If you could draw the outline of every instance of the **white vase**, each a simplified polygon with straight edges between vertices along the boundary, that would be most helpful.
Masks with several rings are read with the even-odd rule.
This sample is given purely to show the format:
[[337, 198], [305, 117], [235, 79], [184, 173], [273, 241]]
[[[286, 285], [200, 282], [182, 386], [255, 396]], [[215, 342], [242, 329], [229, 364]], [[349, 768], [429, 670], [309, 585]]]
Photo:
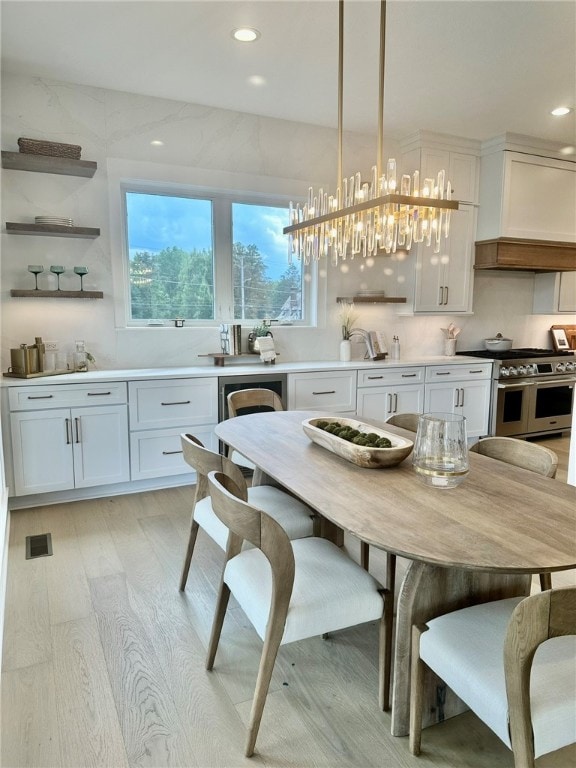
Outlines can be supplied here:
[[340, 362], [349, 362], [351, 359], [351, 344], [350, 340], [342, 340], [340, 343]]

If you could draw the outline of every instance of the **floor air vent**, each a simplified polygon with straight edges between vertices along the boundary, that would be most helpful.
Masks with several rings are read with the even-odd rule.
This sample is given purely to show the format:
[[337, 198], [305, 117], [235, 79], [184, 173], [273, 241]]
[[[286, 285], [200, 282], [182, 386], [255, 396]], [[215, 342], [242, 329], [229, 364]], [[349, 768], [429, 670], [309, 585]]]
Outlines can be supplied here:
[[35, 535], [26, 537], [26, 559], [32, 559], [45, 556], [50, 556], [53, 554], [52, 547], [51, 533], [45, 533], [47, 534]]

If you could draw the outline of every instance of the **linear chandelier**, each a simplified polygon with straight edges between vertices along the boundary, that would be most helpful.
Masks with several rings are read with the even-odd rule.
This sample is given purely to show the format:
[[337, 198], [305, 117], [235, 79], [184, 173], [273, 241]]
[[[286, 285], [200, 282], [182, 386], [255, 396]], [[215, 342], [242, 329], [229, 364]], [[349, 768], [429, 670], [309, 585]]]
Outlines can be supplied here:
[[307, 201], [303, 205], [290, 203], [290, 224], [282, 231], [289, 236], [289, 263], [294, 256], [306, 263], [328, 257], [334, 266], [348, 258], [373, 256], [380, 252], [395, 253], [397, 249], [409, 250], [413, 242], [433, 245], [435, 254], [440, 251], [441, 238], [449, 235], [451, 210], [458, 210], [458, 201], [452, 199], [452, 184], [446, 180], [444, 170], [439, 171], [437, 177], [420, 180], [420, 173], [416, 170], [412, 175], [402, 174], [398, 183], [396, 160], [390, 157], [383, 169], [383, 123], [386, 17], [386, 0], [380, 1], [380, 37], [377, 160], [372, 168], [370, 181], [363, 182], [359, 172], [348, 178], [343, 178], [342, 165], [343, 129], [343, 36], [344, 0], [339, 0], [338, 111], [338, 157], [337, 178], [340, 184], [333, 196], [321, 188], [316, 195], [310, 187]]

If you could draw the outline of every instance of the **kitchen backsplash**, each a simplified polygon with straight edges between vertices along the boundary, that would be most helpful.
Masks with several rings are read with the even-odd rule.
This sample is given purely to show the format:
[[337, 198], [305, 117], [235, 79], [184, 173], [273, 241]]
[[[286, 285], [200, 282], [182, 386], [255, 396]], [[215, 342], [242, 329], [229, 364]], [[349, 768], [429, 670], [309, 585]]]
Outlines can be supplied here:
[[[82, 145], [82, 158], [99, 163], [94, 178], [79, 180], [51, 174], [8, 172], [2, 173], [2, 222], [27, 220], [36, 213], [62, 212], [84, 226], [100, 227], [101, 235], [94, 240], [18, 237], [5, 238], [1, 269], [2, 309], [2, 370], [8, 369], [10, 349], [39, 335], [72, 350], [75, 339], [82, 338], [101, 369], [193, 365], [207, 362], [199, 354], [219, 351], [219, 328], [195, 328], [124, 329], [116, 299], [119, 251], [118, 234], [113, 232], [115, 212], [109, 210], [113, 197], [111, 169], [120, 163], [138, 173], [160, 166], [182, 169], [186, 165], [191, 183], [209, 183], [262, 191], [298, 189], [304, 195], [309, 183], [332, 184], [336, 154], [336, 131], [189, 104], [39, 79], [4, 75], [2, 81], [2, 149], [16, 151], [18, 136], [40, 137]], [[442, 328], [452, 321], [463, 329], [458, 339], [458, 349], [481, 347], [483, 338], [500, 332], [514, 340], [514, 346], [551, 346], [549, 328], [558, 318], [531, 314], [535, 276], [530, 273], [476, 273], [473, 316], [398, 316], [392, 304], [358, 305], [358, 327], [384, 332], [390, 344], [393, 335], [400, 337], [402, 357], [443, 354]], [[347, 263], [347, 274], [328, 266], [323, 289], [324, 295], [317, 328], [274, 327], [273, 332], [281, 361], [337, 360], [340, 337], [336, 297], [356, 291], [364, 278], [362, 260]], [[9, 298], [10, 288], [22, 287], [28, 263], [85, 264], [89, 269], [84, 288], [104, 291], [104, 300], [44, 302]], [[354, 167], [370, 166], [373, 161], [373, 138], [347, 133], [344, 155], [354, 160]], [[386, 257], [377, 258], [369, 281], [392, 292], [386, 272]], [[160, 128], [166, 145], [161, 148], [150, 147]], [[364, 343], [353, 345], [355, 359], [364, 356]]]

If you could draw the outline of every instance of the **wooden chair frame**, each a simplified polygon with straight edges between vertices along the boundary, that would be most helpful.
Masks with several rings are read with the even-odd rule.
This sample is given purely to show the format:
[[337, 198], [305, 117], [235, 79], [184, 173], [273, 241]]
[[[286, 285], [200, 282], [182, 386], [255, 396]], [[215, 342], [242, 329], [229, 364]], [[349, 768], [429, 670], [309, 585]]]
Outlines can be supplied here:
[[275, 392], [269, 389], [263, 388], [251, 388], [230, 392], [227, 397], [228, 409], [230, 418], [236, 417], [239, 411], [245, 408], [254, 407], [268, 407], [275, 411], [282, 411], [284, 408], [280, 396]]
[[[515, 438], [495, 436], [482, 439], [469, 449], [474, 452], [536, 473], [540, 475], [555, 479], [558, 465], [558, 458], [556, 453], [546, 447]], [[550, 573], [539, 573], [541, 590], [548, 590], [552, 588], [552, 579]]]
[[[250, 717], [245, 753], [248, 758], [253, 755], [260, 724], [274, 666], [283, 635], [294, 583], [295, 561], [291, 543], [282, 527], [264, 512], [245, 502], [235, 481], [221, 472], [213, 472], [208, 475], [214, 512], [230, 528], [226, 562], [241, 552], [243, 541], [247, 540], [262, 551], [269, 562], [272, 570], [272, 598]], [[205, 668], [212, 671], [231, 590], [225, 583], [223, 572]], [[386, 623], [389, 618], [389, 602], [386, 590], [382, 590], [383, 608], [380, 626], [379, 653], [379, 699], [381, 707], [386, 699], [385, 678], [384, 672], [391, 655], [391, 650], [388, 646], [389, 638], [386, 632]], [[389, 667], [388, 663], [388, 690], [389, 686]]]
[[[530, 694], [530, 677], [534, 655], [540, 644], [553, 637], [576, 634], [576, 586], [537, 593], [527, 597], [516, 606], [509, 621], [503, 651], [510, 738], [514, 757], [515, 768], [535, 768], [534, 745], [531, 717]], [[427, 625], [414, 625], [412, 629], [412, 661], [409, 746], [412, 754], [420, 755], [422, 723], [423, 685], [426, 665], [420, 658], [420, 637], [428, 629]]]
[[181, 442], [184, 460], [197, 471], [197, 478], [192, 508], [189, 537], [178, 590], [184, 591], [186, 586], [192, 557], [198, 533], [199, 525], [193, 516], [197, 502], [209, 495], [208, 481], [207, 477], [209, 472], [215, 471], [222, 472], [231, 477], [235, 482], [240, 498], [247, 501], [247, 487], [241, 469], [229, 459], [208, 449], [194, 436], [190, 434], [181, 434]]

